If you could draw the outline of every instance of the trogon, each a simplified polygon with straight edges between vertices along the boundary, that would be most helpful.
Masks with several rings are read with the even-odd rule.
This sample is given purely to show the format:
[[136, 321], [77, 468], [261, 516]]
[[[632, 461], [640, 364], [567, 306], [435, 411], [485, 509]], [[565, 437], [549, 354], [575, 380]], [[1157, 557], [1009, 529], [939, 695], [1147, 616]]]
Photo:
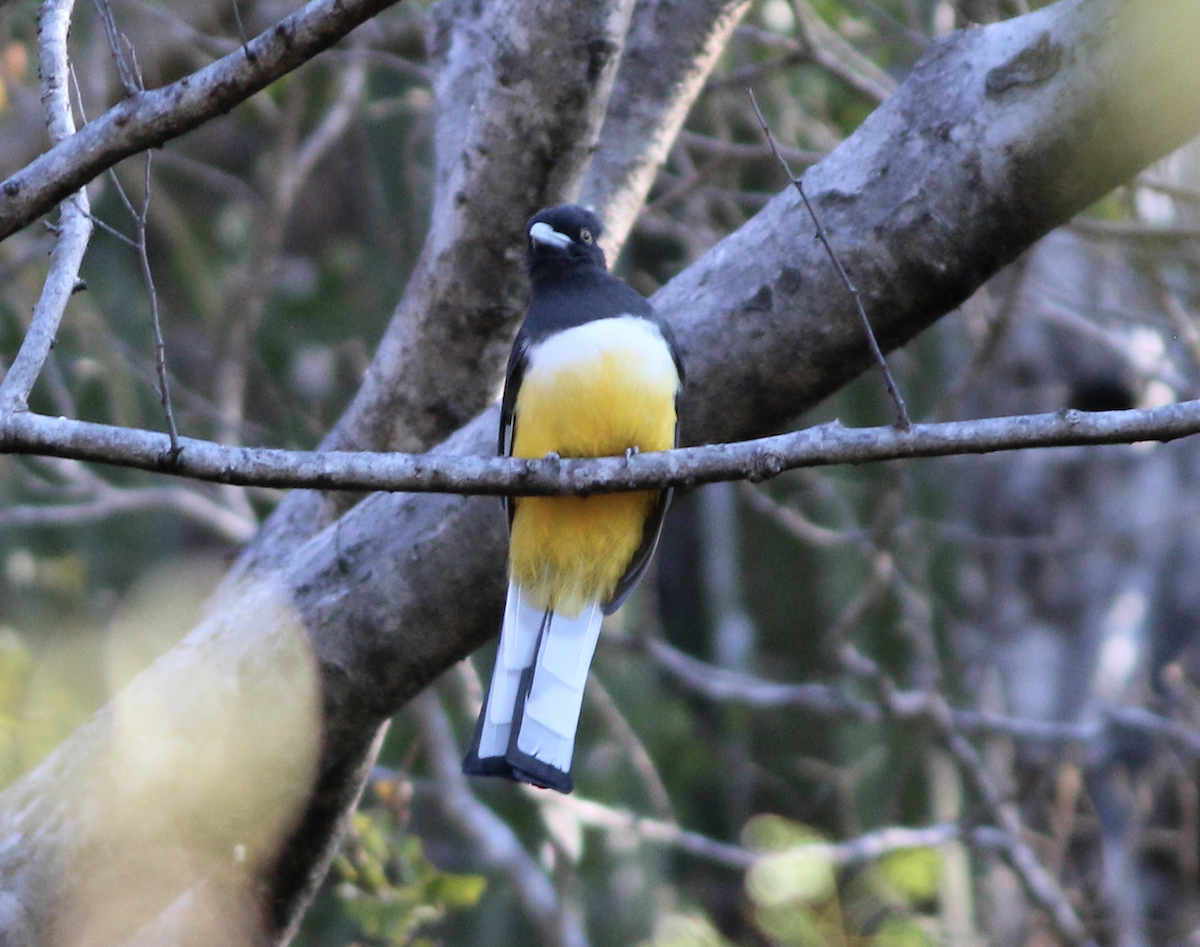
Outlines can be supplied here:
[[[509, 581], [500, 642], [490, 687], [463, 767], [466, 774], [504, 777], [567, 793], [572, 790], [571, 765], [584, 688], [604, 615], [615, 611], [633, 589], [651, 559], [670, 498], [670, 489], [575, 497], [521, 497], [507, 500], [510, 530]], [[643, 296], [608, 272], [599, 242], [601, 223], [593, 213], [576, 205], [560, 205], [536, 213], [527, 226], [531, 304], [511, 351], [503, 394], [499, 446], [501, 455], [530, 458], [609, 456], [668, 449], [677, 443], [677, 402], [685, 375], [672, 334]]]

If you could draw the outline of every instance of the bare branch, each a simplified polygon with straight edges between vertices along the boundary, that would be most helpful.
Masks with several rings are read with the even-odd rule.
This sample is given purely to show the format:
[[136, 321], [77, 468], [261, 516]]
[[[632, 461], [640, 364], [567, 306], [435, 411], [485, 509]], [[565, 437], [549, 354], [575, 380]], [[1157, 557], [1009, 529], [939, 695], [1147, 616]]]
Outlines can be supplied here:
[[[180, 456], [172, 458], [169, 437], [157, 433], [29, 413], [0, 414], [0, 453], [48, 455], [146, 470], [212, 482], [266, 487], [456, 493], [494, 495], [581, 495], [744, 479], [758, 482], [801, 468], [1051, 447], [1167, 442], [1200, 433], [1200, 400], [1151, 408], [1096, 412], [1071, 409], [1052, 413], [913, 425], [908, 431], [892, 427], [848, 428], [835, 421], [796, 432], [753, 440], [638, 454], [629, 457], [521, 459], [441, 453], [415, 454], [228, 447], [197, 439], [180, 438]], [[494, 419], [486, 414], [471, 427], [483, 433]], [[486, 439], [474, 440], [474, 450], [486, 450]]]
[[[837, 686], [813, 683], [785, 683], [766, 680], [748, 673], [730, 671], [690, 656], [657, 639], [643, 643], [609, 634], [605, 639], [607, 644], [644, 649], [664, 671], [698, 694], [714, 701], [736, 703], [757, 709], [793, 707], [815, 715], [878, 723], [884, 719], [879, 703], [856, 698]], [[1200, 732], [1141, 708], [1110, 706], [1097, 708], [1089, 719], [1075, 723], [1016, 718], [984, 711], [946, 708], [954, 729], [968, 736], [998, 736], [1033, 744], [1100, 746], [1123, 731], [1136, 732], [1150, 739], [1161, 740], [1185, 756], [1200, 760]], [[930, 703], [942, 700], [936, 693], [918, 690], [895, 690], [890, 711], [892, 718], [919, 722], [935, 711]]]
[[825, 152], [793, 148], [777, 143], [774, 150], [769, 144], [757, 145], [721, 140], [685, 130], [678, 137], [678, 141], [690, 149], [717, 156], [745, 160], [763, 159], [773, 157], [777, 149], [789, 162], [794, 161], [808, 166], [816, 163], [826, 156]]
[[[28, 331], [15, 359], [0, 385], [0, 414], [27, 409], [28, 398], [49, 355], [69, 298], [78, 287], [78, 271], [92, 233], [89, 200], [82, 189], [72, 194], [66, 188], [58, 197], [64, 198], [56, 231], [57, 239], [51, 254], [51, 264]], [[51, 141], [57, 143], [74, 138], [75, 126], [70, 99], [67, 41], [74, 0], [56, 0], [43, 5], [40, 14], [39, 49], [44, 108]], [[0, 195], [0, 208], [5, 199]]]
[[878, 102], [884, 102], [896, 89], [896, 82], [867, 57], [861, 54], [836, 31], [826, 23], [807, 0], [790, 0], [798, 24], [813, 59], [828, 71], [842, 79], [864, 95]]
[[[92, 217], [94, 223], [133, 249], [136, 253], [148, 295], [158, 396], [167, 424], [171, 457], [179, 453], [179, 438], [171, 399], [166, 359], [166, 348], [161, 325], [158, 294], [149, 258], [147, 238], [149, 207], [152, 193], [151, 174], [152, 157], [150, 152], [146, 152], [143, 161], [142, 199], [139, 207], [135, 207], [114, 168], [110, 170], [111, 179], [122, 203], [134, 222], [136, 237], [130, 238], [102, 220]], [[125, 62], [118, 47], [114, 46], [114, 55], [118, 56], [118, 64]], [[99, 6], [103, 0], [95, 0]], [[139, 74], [135, 81], [141, 82]], [[118, 42], [111, 37], [109, 42]], [[106, 2], [102, 9], [107, 10]]]
[[124, 158], [170, 140], [227, 111], [343, 38], [356, 27], [399, 0], [312, 0], [307, 5], [220, 60], [168, 86], [130, 96], [71, 136], [59, 139], [51, 150], [0, 183], [0, 241], [33, 221], [59, 201]]
[[154, 342], [155, 366], [158, 383], [159, 400], [167, 423], [171, 457], [178, 456], [180, 448], [178, 432], [171, 399], [166, 359], [166, 347], [162, 330], [159, 307], [159, 299], [149, 258], [147, 242], [147, 221], [152, 191], [151, 182], [151, 153], [147, 152], [144, 157], [143, 196], [140, 207], [134, 215], [136, 226], [138, 258], [149, 297], [152, 333]]
[[133, 96], [144, 90], [144, 85], [137, 69], [129, 63], [121, 43], [128, 41], [118, 29], [108, 0], [94, 0], [94, 4], [100, 16], [117, 69], [119, 81], [126, 96]]
[[345, 131], [360, 104], [366, 84], [366, 63], [365, 49], [359, 44], [351, 49], [349, 67], [340, 75], [337, 95], [321, 121], [302, 143], [295, 157], [289, 155], [278, 185], [277, 200], [281, 206], [290, 209], [295, 199], [296, 192], [310, 176], [315, 166], [328, 152]]
[[742, 491], [742, 496], [754, 510], [768, 517], [801, 541], [819, 547], [833, 547], [862, 544], [867, 538], [867, 532], [861, 529], [840, 530], [823, 526], [813, 522], [797, 510], [776, 501], [764, 491], [747, 484]]
[[[1006, 836], [1002, 850], [1030, 899], [1044, 911], [1061, 939], [1072, 946], [1091, 947], [1094, 943], [1063, 890], [1023, 838], [1023, 826], [1014, 808], [1006, 803], [975, 748], [955, 726], [949, 708], [939, 694], [931, 694], [922, 702], [921, 721], [953, 757], [987, 812], [988, 817]], [[875, 692], [886, 719], [904, 711], [904, 702], [900, 700], [893, 681], [873, 660], [857, 651], [848, 643], [842, 643], [838, 653], [839, 661], [847, 672], [870, 686]]]
[[538, 864], [526, 851], [512, 829], [474, 796], [462, 772], [459, 748], [437, 693], [430, 689], [413, 703], [429, 742], [430, 762], [438, 780], [440, 804], [447, 814], [477, 847], [488, 862], [504, 871], [514, 885], [525, 908], [554, 945], [562, 947], [587, 947], [585, 932], [572, 922], [571, 912], [562, 911], [552, 883]]
[[257, 528], [257, 522], [238, 515], [224, 506], [194, 491], [179, 487], [140, 488], [124, 490], [108, 487], [91, 500], [66, 504], [15, 506], [0, 509], [0, 527], [11, 528], [26, 526], [73, 526], [100, 521], [138, 511], [149, 511], [175, 513], [184, 516], [235, 544], [245, 543], [253, 536]]
[[[596, 801], [574, 796], [548, 798], [549, 803], [568, 810], [585, 825], [611, 832], [631, 834], [643, 843], [667, 846], [714, 863], [741, 870], [750, 868], [763, 857], [764, 853], [716, 840], [682, 828], [675, 823], [641, 817], [627, 811], [606, 806]], [[945, 824], [920, 828], [888, 827], [841, 842], [810, 842], [786, 850], [793, 853], [808, 854], [840, 868], [878, 859], [893, 851], [921, 847], [937, 847], [958, 839], [963, 834], [957, 825]]]
[[635, 770], [656, 813], [661, 818], [673, 820], [674, 815], [669, 796], [659, 771], [645, 746], [597, 675], [593, 672], [589, 675], [587, 691], [588, 698], [597, 709]]
[[612, 808], [595, 801], [574, 796], [548, 797], [543, 804], [566, 809], [584, 825], [604, 829], [610, 832], [632, 834], [641, 842], [671, 847], [709, 861], [736, 869], [749, 868], [759, 857], [757, 853], [682, 828], [673, 822], [641, 817], [627, 811]]

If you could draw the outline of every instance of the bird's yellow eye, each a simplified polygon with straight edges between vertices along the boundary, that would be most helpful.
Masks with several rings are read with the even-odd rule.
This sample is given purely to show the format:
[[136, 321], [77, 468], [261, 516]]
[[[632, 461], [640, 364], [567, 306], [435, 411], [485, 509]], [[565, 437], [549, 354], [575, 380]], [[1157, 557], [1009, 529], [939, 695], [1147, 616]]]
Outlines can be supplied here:
[[584, 227], [580, 232], [580, 239], [586, 244], [591, 244], [593, 241], [593, 236], [590, 230]]

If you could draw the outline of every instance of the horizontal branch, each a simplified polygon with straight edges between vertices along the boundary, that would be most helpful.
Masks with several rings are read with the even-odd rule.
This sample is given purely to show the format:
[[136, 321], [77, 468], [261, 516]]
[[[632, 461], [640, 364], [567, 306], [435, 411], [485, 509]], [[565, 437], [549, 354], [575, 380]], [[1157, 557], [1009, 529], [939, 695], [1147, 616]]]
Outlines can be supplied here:
[[350, 31], [399, 0], [314, 0], [225, 57], [169, 85], [130, 96], [0, 183], [0, 241], [29, 224], [69, 195], [126, 157], [162, 144], [229, 110], [346, 36]]
[[[544, 805], [556, 806], [567, 811], [585, 826], [634, 836], [641, 842], [669, 847], [723, 866], [739, 870], [749, 869], [768, 855], [780, 855], [781, 851], [763, 852], [724, 842], [682, 828], [675, 823], [639, 816], [629, 811], [610, 807], [596, 801], [574, 796], [566, 796], [543, 801]], [[947, 823], [917, 828], [888, 826], [842, 842], [814, 841], [801, 843], [784, 850], [793, 856], [806, 855], [837, 867], [845, 867], [879, 859], [894, 851], [923, 847], [939, 847], [971, 834], [956, 824]]]
[[893, 690], [892, 706], [885, 711], [879, 702], [854, 696], [841, 686], [811, 682], [791, 683], [772, 681], [710, 664], [680, 651], [661, 641], [642, 642], [609, 635], [607, 642], [644, 650], [654, 659], [656, 665], [692, 691], [713, 701], [766, 710], [786, 708], [800, 709], [809, 714], [879, 724], [887, 718], [920, 724], [932, 718], [943, 719], [956, 731], [969, 737], [1004, 737], [1023, 742], [1047, 745], [1080, 744], [1097, 747], [1123, 731], [1162, 741], [1181, 754], [1200, 760], [1200, 732], [1143, 708], [1101, 705], [1089, 718], [1075, 722], [1064, 722], [1012, 717], [996, 713], [948, 707], [936, 692]]
[[69, 458], [176, 475], [192, 479], [245, 486], [338, 490], [505, 495], [589, 494], [746, 479], [758, 482], [792, 469], [1035, 448], [1169, 441], [1200, 433], [1200, 399], [1149, 409], [1091, 412], [1069, 409], [1058, 412], [917, 425], [903, 431], [893, 427], [848, 428], [837, 421], [782, 435], [622, 457], [518, 459], [497, 457], [338, 451], [298, 451], [264, 448], [227, 447], [207, 441], [181, 438], [179, 456], [172, 456], [170, 439], [165, 434], [21, 412], [0, 416], [0, 454], [29, 454]]

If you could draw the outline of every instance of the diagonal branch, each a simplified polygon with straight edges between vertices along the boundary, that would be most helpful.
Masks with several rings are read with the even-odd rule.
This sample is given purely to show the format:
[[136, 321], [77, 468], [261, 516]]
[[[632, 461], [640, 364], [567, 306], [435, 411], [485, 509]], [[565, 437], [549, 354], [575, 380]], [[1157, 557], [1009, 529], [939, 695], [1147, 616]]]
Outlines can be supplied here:
[[[746, 0], [697, 0], [683, 5], [663, 0], [642, 0], [636, 6], [628, 40], [599, 147], [584, 183], [581, 202], [593, 207], [606, 225], [603, 241], [607, 254], [617, 256], [690, 110], [732, 34], [750, 5]], [[666, 44], [661, 39], [669, 34], [673, 42]]]
[[444, 812], [475, 845], [490, 864], [502, 870], [512, 883], [526, 911], [540, 928], [548, 943], [557, 947], [587, 947], [586, 934], [569, 913], [563, 910], [553, 884], [545, 871], [525, 849], [514, 830], [474, 795], [462, 770], [459, 750], [451, 724], [437, 694], [431, 689], [413, 703], [429, 744], [428, 752], [438, 783], [440, 804]]
[[75, 133], [58, 141], [49, 151], [0, 183], [0, 241], [26, 226], [63, 199], [124, 158], [166, 142], [229, 110], [343, 38], [353, 29], [399, 0], [313, 0], [241, 48], [204, 68], [169, 85], [129, 97]]

